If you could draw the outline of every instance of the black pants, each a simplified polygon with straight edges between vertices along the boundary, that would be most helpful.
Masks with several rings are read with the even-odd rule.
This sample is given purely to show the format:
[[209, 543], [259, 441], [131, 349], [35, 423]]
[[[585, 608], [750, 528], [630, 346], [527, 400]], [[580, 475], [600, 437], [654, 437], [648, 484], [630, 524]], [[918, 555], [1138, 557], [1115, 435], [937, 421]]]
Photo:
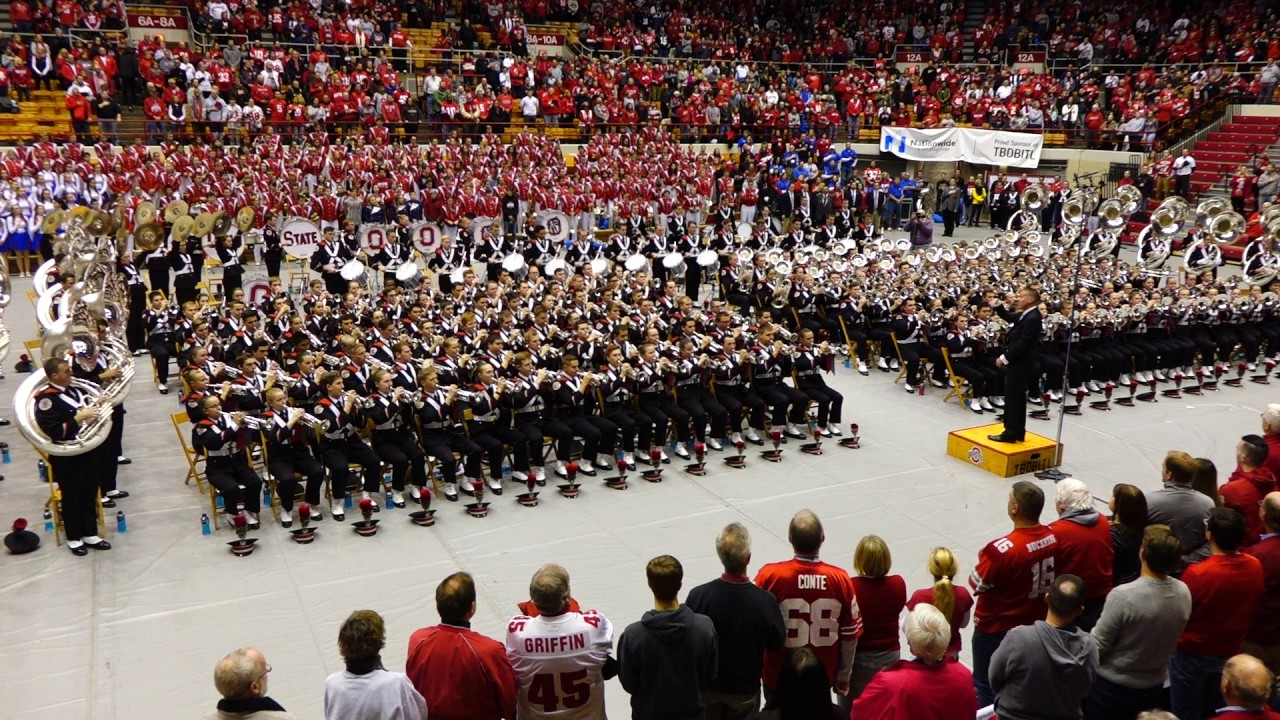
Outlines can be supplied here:
[[1174, 193], [1186, 199], [1190, 200], [1190, 193], [1191, 174], [1184, 175], [1174, 175]]
[[528, 445], [520, 434], [508, 427], [501, 427], [499, 423], [472, 421], [469, 425], [469, 438], [480, 447], [483, 454], [487, 455], [490, 467], [490, 478], [501, 478], [501, 472], [506, 446], [510, 446], [512, 450], [514, 469], [526, 473], [530, 471]]
[[184, 303], [197, 301], [200, 291], [194, 284], [190, 285], [185, 284], [180, 286], [175, 286], [174, 290], [176, 302], [180, 308]]
[[208, 458], [206, 475], [210, 483], [223, 496], [224, 506], [228, 514], [238, 513], [238, 506], [243, 505], [246, 512], [259, 513], [261, 505], [262, 480], [249, 466], [246, 456], [242, 452], [231, 456], [217, 456]]
[[331, 478], [331, 494], [335, 504], [345, 496], [351, 479], [350, 464], [357, 464], [363, 469], [362, 491], [373, 493], [380, 489], [381, 464], [378, 457], [372, 449], [355, 436], [342, 440], [324, 440], [321, 446], [321, 462], [329, 469]]
[[801, 378], [801, 391], [808, 397], [806, 398], [818, 404], [817, 419], [818, 426], [824, 427], [831, 423], [837, 424], [841, 423], [841, 416], [843, 397], [839, 392], [825, 385], [824, 381], [819, 376], [812, 376], [808, 378]]
[[705, 442], [707, 435], [708, 416], [710, 416], [710, 433], [713, 438], [725, 438], [728, 416], [725, 407], [712, 398], [698, 385], [680, 387], [678, 391], [678, 405], [689, 414], [692, 433], [698, 442]]
[[702, 281], [702, 267], [692, 260], [687, 265], [685, 276], [685, 283], [686, 295], [696, 303], [699, 298], [699, 293]]
[[999, 386], [999, 371], [982, 365], [971, 358], [957, 358], [953, 357], [951, 361], [953, 369], [958, 376], [968, 381], [971, 388], [972, 396], [976, 398], [986, 397]]
[[772, 381], [766, 384], [757, 384], [752, 387], [754, 391], [772, 411], [771, 416], [771, 425], [780, 427], [785, 425], [789, 419], [792, 423], [799, 424], [804, 423], [809, 401], [809, 396], [801, 391], [776, 381]]
[[575, 436], [581, 437], [583, 449], [581, 456], [585, 463], [594, 460], [599, 452], [611, 453], [616, 442], [617, 426], [605, 419], [592, 416], [579, 415], [577, 416], [561, 416], [544, 420], [542, 427], [544, 434], [555, 438], [556, 456], [559, 461], [566, 462], [571, 458], [573, 441]]
[[320, 494], [324, 480], [324, 468], [306, 447], [279, 445], [268, 449], [268, 470], [276, 482], [277, 493], [282, 508], [286, 511], [292, 511], [299, 484], [295, 474], [301, 474], [305, 480], [304, 499], [312, 506], [318, 508], [321, 500]]
[[766, 403], [761, 397], [742, 386], [734, 386], [716, 385], [716, 399], [724, 407], [728, 414], [728, 425], [730, 432], [737, 432], [741, 427], [745, 412], [750, 427], [763, 431]]
[[933, 366], [932, 378], [946, 383], [946, 369], [939, 350], [933, 347], [919, 342], [909, 343], [900, 342], [898, 347], [907, 368], [906, 382], [912, 385], [919, 385], [922, 379], [919, 372], [921, 359], [923, 357], [929, 360]]
[[397, 491], [403, 491], [407, 480], [420, 487], [427, 486], [427, 477], [425, 467], [425, 452], [418, 445], [407, 430], [375, 430], [373, 434], [373, 447], [380, 460], [392, 467], [392, 488]]
[[480, 446], [459, 433], [442, 430], [428, 430], [423, 433], [423, 449], [425, 453], [435, 459], [445, 483], [456, 483], [458, 461], [454, 457], [455, 452], [462, 457], [465, 474], [472, 478], [482, 478], [481, 469], [482, 454]]
[[1026, 430], [1026, 410], [1028, 386], [1037, 373], [1036, 368], [1029, 363], [1025, 365], [1021, 364], [1007, 366], [1005, 376], [1004, 435], [1016, 438], [1024, 438]]
[[637, 437], [640, 448], [646, 451], [652, 446], [654, 422], [650, 417], [638, 409], [624, 402], [606, 404], [605, 417], [617, 427], [618, 438], [624, 451], [634, 453], [637, 446]]
[[280, 277], [280, 273], [282, 261], [282, 254], [277, 252], [268, 251], [263, 254], [264, 262], [267, 268], [268, 276], [272, 278], [276, 278]]
[[167, 263], [159, 264], [148, 264], [147, 268], [150, 291], [160, 291], [165, 293], [166, 298], [170, 298], [170, 270]]
[[951, 210], [945, 210], [941, 212], [944, 223], [944, 237], [949, 237], [953, 236], [956, 225], [956, 221], [958, 215], [957, 211]]
[[[546, 429], [540, 413], [535, 412], [531, 413], [516, 414], [514, 422], [514, 431], [527, 448], [526, 452], [531, 464], [537, 466], [544, 465], [543, 442], [544, 436], [551, 435], [556, 439], [560, 439]], [[567, 428], [560, 426], [557, 430], [563, 429], [567, 433]], [[560, 459], [568, 460], [567, 455]]]
[[118, 468], [118, 458], [123, 455], [122, 442], [126, 412], [123, 403], [112, 408], [112, 426], [105, 441], [99, 448], [101, 455], [99, 473], [99, 488], [103, 496], [117, 489]]
[[243, 267], [239, 265], [224, 267], [223, 278], [223, 293], [224, 297], [230, 297], [235, 289], [242, 289], [242, 279], [244, 271]]
[[145, 328], [143, 322], [143, 313], [146, 306], [146, 288], [141, 285], [130, 286], [130, 301], [129, 312], [126, 324], [126, 337], [129, 349], [133, 351], [140, 350], [146, 347], [145, 340]]
[[976, 227], [979, 223], [984, 205], [982, 204], [976, 204], [969, 207], [969, 214], [967, 220], [967, 225], [970, 227]]
[[105, 454], [101, 447], [77, 456], [67, 456], [49, 455], [49, 461], [53, 476], [61, 491], [61, 515], [67, 541], [78, 541], [86, 537], [100, 535], [97, 520], [97, 500], [99, 487], [98, 470], [102, 467]]
[[163, 384], [168, 381], [170, 360], [177, 350], [167, 335], [149, 337], [147, 347], [155, 368], [157, 381]]
[[675, 403], [670, 396], [664, 393], [645, 393], [640, 396], [639, 408], [641, 412], [652, 421], [654, 429], [653, 439], [655, 445], [667, 444], [669, 428], [674, 427], [675, 436], [680, 442], [689, 437], [689, 426], [690, 418], [689, 413]]

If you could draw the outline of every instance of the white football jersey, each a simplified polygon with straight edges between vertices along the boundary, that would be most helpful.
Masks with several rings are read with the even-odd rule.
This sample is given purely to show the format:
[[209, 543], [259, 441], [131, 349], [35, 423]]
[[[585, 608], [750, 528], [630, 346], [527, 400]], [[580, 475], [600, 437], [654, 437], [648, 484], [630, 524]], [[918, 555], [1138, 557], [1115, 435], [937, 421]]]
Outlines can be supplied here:
[[612, 626], [606, 617], [593, 610], [580, 613], [569, 612], [553, 617], [516, 616], [509, 621], [505, 647], [519, 685], [517, 713], [520, 720], [595, 720], [605, 718], [603, 666], [612, 649]]

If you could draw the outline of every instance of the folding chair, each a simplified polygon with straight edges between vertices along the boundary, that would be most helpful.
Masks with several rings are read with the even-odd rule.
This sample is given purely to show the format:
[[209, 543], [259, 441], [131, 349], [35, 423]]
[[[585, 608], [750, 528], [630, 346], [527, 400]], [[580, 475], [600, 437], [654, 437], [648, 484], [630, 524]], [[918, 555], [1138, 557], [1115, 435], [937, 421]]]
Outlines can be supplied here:
[[206, 479], [204, 471], [199, 465], [205, 458], [190, 444], [190, 431], [193, 426], [185, 411], [171, 414], [171, 421], [179, 438], [183, 453], [188, 465], [188, 469], [184, 481], [184, 485], [190, 485], [194, 479], [198, 490], [202, 493], [206, 491], [205, 485]]
[[[893, 344], [895, 353], [898, 359], [900, 366], [899, 371], [894, 380], [895, 384], [902, 381], [906, 378], [908, 373], [907, 364], [903, 357], [895, 332], [890, 332], [890, 336]], [[921, 363], [921, 373], [923, 378], [923, 357]]]
[[944, 347], [941, 352], [948, 374], [950, 386], [943, 400], [944, 404], [954, 396], [962, 406], [966, 406], [971, 398], [971, 387], [964, 378], [958, 375], [953, 368], [949, 349]]

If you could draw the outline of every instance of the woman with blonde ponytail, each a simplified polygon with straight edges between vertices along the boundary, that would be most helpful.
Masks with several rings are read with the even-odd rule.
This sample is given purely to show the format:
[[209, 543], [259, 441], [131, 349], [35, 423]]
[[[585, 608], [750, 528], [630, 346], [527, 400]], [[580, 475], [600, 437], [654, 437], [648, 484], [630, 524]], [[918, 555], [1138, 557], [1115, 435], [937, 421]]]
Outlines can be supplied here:
[[952, 551], [944, 547], [936, 547], [931, 552], [927, 562], [927, 567], [934, 580], [933, 586], [915, 591], [909, 599], [906, 606], [909, 611], [920, 604], [930, 604], [937, 608], [949, 621], [951, 628], [951, 640], [946, 652], [949, 657], [958, 658], [961, 648], [960, 630], [969, 624], [974, 601], [963, 581], [957, 585], [954, 580], [958, 572], [958, 563]]

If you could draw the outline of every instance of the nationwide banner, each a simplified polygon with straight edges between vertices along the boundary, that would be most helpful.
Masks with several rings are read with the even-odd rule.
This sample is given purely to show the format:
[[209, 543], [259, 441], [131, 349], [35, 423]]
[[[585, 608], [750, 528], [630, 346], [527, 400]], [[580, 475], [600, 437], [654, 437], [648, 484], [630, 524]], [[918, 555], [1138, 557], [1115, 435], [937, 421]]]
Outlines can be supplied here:
[[909, 160], [939, 162], [962, 161], [988, 165], [1033, 168], [1038, 166], [1043, 146], [1043, 136], [1035, 133], [1023, 133], [967, 128], [920, 129], [881, 126], [881, 150]]

